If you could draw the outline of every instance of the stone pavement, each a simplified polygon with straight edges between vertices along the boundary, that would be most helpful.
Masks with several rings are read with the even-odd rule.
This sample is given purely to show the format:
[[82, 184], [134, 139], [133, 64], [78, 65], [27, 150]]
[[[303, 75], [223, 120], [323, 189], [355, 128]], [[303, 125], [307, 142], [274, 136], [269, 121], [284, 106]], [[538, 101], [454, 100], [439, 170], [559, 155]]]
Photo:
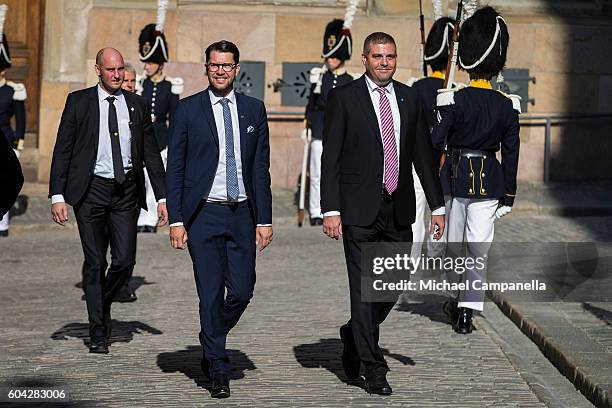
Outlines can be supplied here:
[[[341, 370], [338, 328], [348, 316], [347, 282], [341, 244], [323, 237], [319, 229], [278, 226], [273, 246], [258, 256], [258, 279], [255, 296], [241, 321], [229, 337], [230, 357], [234, 365], [232, 397], [219, 405], [275, 407], [298, 406], [413, 406], [500, 407], [589, 406], [588, 402], [536, 351], [526, 352], [531, 343], [521, 348], [518, 354], [529, 358], [521, 363], [508, 345], [517, 345], [526, 340], [510, 322], [489, 302], [484, 318], [477, 319], [478, 330], [468, 337], [453, 333], [440, 311], [440, 299], [418, 299], [399, 304], [383, 326], [381, 339], [391, 371], [388, 377], [395, 391], [392, 397], [368, 396], [358, 382], [347, 381]], [[209, 398], [199, 366], [198, 321], [196, 296], [188, 253], [169, 249], [166, 235], [140, 235], [136, 273], [139, 300], [132, 304], [115, 304], [113, 310], [114, 329], [110, 355], [89, 355], [86, 346], [87, 330], [85, 306], [77, 286], [82, 255], [75, 231], [56, 228], [56, 232], [22, 233], [2, 242], [0, 304], [0, 383], [5, 386], [42, 386], [65, 390], [76, 406], [200, 406], [217, 403]]]
[[[258, 278], [255, 297], [237, 328], [231, 333], [228, 346], [235, 367], [232, 398], [224, 406], [448, 406], [591, 406], [493, 304], [487, 303], [484, 317], [477, 320], [478, 331], [469, 337], [453, 334], [440, 311], [440, 298], [415, 298], [399, 304], [384, 325], [381, 342], [386, 347], [394, 395], [389, 398], [372, 397], [344, 378], [338, 356], [341, 350], [336, 329], [348, 316], [348, 292], [341, 245], [323, 237], [317, 228], [297, 229], [289, 191], [274, 192], [275, 242], [258, 259]], [[166, 234], [141, 235], [135, 275], [140, 299], [134, 304], [117, 304], [113, 310], [115, 331], [110, 356], [88, 355], [84, 341], [87, 335], [85, 306], [77, 284], [82, 256], [74, 225], [62, 229], [51, 224], [43, 186], [27, 186], [26, 190], [32, 198], [28, 214], [14, 218], [10, 239], [0, 241], [0, 309], [0, 385], [40, 384], [65, 388], [78, 406], [96, 406], [198, 406], [211, 403], [199, 367], [197, 302], [188, 254], [168, 249]], [[522, 303], [493, 296], [499, 306], [570, 380], [598, 406], [609, 406], [610, 356], [612, 303]], [[611, 215], [612, 204], [607, 183], [572, 185], [573, 190], [556, 185], [540, 189], [525, 186], [512, 214], [496, 224], [496, 242], [540, 242], [611, 241], [612, 218], [607, 216], [564, 218], [555, 215], [582, 214], [580, 204], [588, 204], [595, 214]], [[549, 317], [559, 318], [553, 332], [546, 331]], [[579, 333], [581, 344], [562, 333]]]

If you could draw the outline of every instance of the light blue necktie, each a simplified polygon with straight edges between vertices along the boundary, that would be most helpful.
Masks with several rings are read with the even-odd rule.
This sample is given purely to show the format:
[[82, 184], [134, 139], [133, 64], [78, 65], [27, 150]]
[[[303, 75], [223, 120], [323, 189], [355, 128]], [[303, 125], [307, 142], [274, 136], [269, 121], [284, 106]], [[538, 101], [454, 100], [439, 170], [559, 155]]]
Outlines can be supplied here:
[[227, 98], [222, 98], [220, 102], [223, 108], [223, 115], [225, 134], [226, 167], [226, 186], [228, 199], [233, 201], [237, 200], [239, 193], [239, 188], [237, 174], [236, 159], [234, 153], [234, 143], [232, 122], [231, 113], [228, 105], [229, 101]]

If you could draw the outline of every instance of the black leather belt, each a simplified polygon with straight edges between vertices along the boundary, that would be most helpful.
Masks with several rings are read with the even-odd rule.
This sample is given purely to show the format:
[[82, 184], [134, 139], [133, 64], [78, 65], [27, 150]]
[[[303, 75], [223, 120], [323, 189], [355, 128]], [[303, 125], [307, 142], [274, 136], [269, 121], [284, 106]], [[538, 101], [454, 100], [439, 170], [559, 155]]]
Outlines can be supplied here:
[[246, 204], [246, 201], [207, 201], [207, 204], [214, 204], [219, 205], [226, 206], [232, 209], [238, 208], [241, 204]]
[[473, 157], [484, 158], [488, 156], [494, 155], [494, 152], [489, 151], [469, 149], [463, 148], [451, 148], [450, 150], [452, 156], [471, 158]]
[[[102, 177], [97, 175], [93, 175], [94, 178], [106, 183], [110, 184], [114, 184], [115, 183], [115, 179], [114, 178], [110, 178]], [[133, 169], [130, 169], [125, 175], [125, 180], [130, 182], [135, 181], [135, 173]]]

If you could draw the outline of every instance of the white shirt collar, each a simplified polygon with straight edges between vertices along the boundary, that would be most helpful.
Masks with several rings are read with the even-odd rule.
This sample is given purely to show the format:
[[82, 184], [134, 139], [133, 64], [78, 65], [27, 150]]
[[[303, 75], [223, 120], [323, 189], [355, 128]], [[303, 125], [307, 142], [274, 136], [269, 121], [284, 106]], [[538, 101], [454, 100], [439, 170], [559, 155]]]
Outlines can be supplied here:
[[97, 90], [99, 99], [99, 101], [106, 101], [106, 100], [109, 96], [113, 96], [117, 98], [118, 99], [123, 98], [123, 94], [122, 94], [121, 90], [119, 90], [114, 94], [112, 95], [110, 94], [98, 84], [97, 86]]
[[236, 99], [234, 90], [232, 89], [227, 96], [219, 96], [215, 95], [211, 88], [210, 90], [209, 88], [209, 94], [211, 102], [212, 106], [213, 105], [217, 104], [220, 100], [224, 98], [228, 99], [230, 103], [234, 104], [236, 103]]
[[[376, 89], [380, 87], [372, 81], [368, 76], [364, 74], [369, 91], [371, 93], [376, 90]], [[393, 81], [390, 81], [384, 88], [388, 94], [394, 94]]]

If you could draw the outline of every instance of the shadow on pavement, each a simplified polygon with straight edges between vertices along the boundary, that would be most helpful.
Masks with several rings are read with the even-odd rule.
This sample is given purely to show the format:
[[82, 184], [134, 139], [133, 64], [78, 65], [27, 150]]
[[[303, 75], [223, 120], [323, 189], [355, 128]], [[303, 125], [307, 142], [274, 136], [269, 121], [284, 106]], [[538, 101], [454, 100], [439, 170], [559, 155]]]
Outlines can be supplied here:
[[[303, 344], [294, 347], [294, 353], [297, 361], [305, 368], [324, 368], [336, 376], [341, 381], [346, 384], [364, 389], [365, 385], [362, 379], [352, 380], [348, 379], [345, 375], [341, 360], [343, 346], [340, 339], [320, 339], [317, 343], [307, 344]], [[404, 365], [415, 365], [414, 361], [409, 357], [399, 354], [390, 352], [386, 349], [382, 349], [384, 355], [395, 359]]]
[[451, 322], [443, 311], [443, 303], [450, 298], [442, 295], [432, 294], [421, 294], [417, 292], [412, 292], [407, 296], [405, 295], [401, 296], [399, 301], [396, 305], [395, 310], [402, 312], [406, 312], [426, 317], [433, 321], [451, 325]]
[[[147, 285], [156, 284], [156, 282], [150, 282], [146, 280], [146, 277], [142, 276], [133, 276], [130, 278], [129, 285], [130, 289], [135, 292], [138, 288], [144, 285]], [[74, 286], [81, 289], [83, 288], [83, 284], [81, 280], [74, 285]]]
[[[112, 319], [112, 332], [109, 340], [109, 344], [120, 342], [125, 343], [131, 342], [134, 338], [134, 334], [146, 332], [155, 335], [159, 335], [163, 332], [140, 321], [120, 321]], [[85, 345], [88, 345], [90, 337], [89, 334], [89, 325], [86, 323], [70, 323], [55, 331], [50, 337], [55, 340], [66, 340], [70, 337], [81, 339]]]
[[593, 305], [589, 303], [583, 303], [583, 310], [588, 311], [594, 315], [599, 319], [608, 325], [612, 327], [612, 311], [607, 310]]
[[[180, 372], [195, 382], [198, 387], [204, 388], [209, 391], [212, 385], [210, 381], [203, 373], [200, 364], [202, 353], [202, 347], [190, 345], [186, 349], [173, 352], [160, 353], [157, 357], [157, 366], [165, 373]], [[243, 351], [228, 348], [227, 352], [232, 368], [232, 372], [230, 376], [230, 380], [237, 380], [245, 377], [244, 372], [258, 369], [252, 361]]]

